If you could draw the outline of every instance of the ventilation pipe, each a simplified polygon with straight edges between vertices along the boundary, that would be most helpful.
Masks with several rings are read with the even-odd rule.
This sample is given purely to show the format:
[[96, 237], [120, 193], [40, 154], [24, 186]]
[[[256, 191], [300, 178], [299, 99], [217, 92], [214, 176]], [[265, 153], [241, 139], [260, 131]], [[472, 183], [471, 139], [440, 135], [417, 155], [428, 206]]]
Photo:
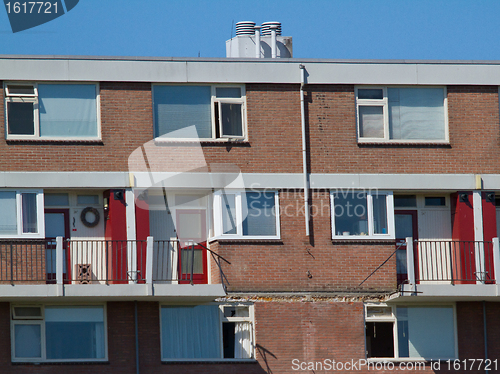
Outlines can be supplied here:
[[273, 59], [277, 57], [276, 44], [276, 32], [277, 26], [273, 25], [269, 28], [271, 28], [271, 51], [272, 57]]
[[254, 26], [255, 38], [255, 56], [256, 58], [260, 58], [261, 53], [260, 50], [260, 43], [261, 45], [260, 36], [260, 32], [261, 26]]
[[305, 111], [304, 91], [305, 81], [305, 66], [300, 63], [299, 67], [301, 71], [300, 101], [301, 103], [301, 120], [302, 142], [303, 168], [304, 194], [305, 224], [306, 232], [306, 236], [310, 236], [309, 201], [309, 187], [308, 180], [307, 159], [306, 136]]

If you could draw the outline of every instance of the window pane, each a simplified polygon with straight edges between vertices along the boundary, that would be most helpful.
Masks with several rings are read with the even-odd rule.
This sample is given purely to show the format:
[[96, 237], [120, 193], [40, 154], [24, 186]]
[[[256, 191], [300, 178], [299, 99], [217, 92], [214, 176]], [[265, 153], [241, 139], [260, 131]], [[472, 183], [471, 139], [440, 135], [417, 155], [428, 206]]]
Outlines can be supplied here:
[[15, 344], [15, 351], [14, 356], [17, 358], [41, 358], [41, 325], [37, 324], [17, 324], [14, 326]]
[[241, 104], [237, 104], [221, 103], [222, 136], [243, 136], [242, 125], [242, 119]]
[[237, 307], [229, 306], [225, 306], [224, 308], [223, 306], [224, 316], [227, 317], [249, 317], [249, 311], [248, 307], [241, 306], [241, 307], [235, 306]]
[[389, 130], [391, 139], [409, 139], [432, 140], [445, 140], [444, 99], [444, 90], [441, 88], [388, 88], [389, 114]]
[[444, 197], [425, 197], [425, 206], [445, 206], [446, 204], [446, 198]]
[[383, 89], [358, 89], [358, 99], [383, 99]]
[[23, 317], [40, 317], [42, 316], [41, 309], [40, 307], [14, 307], [14, 314], [16, 318]]
[[34, 104], [29, 102], [7, 102], [8, 118], [8, 133], [14, 135], [34, 135], [35, 131], [34, 126]]
[[105, 357], [104, 318], [103, 307], [45, 307], [46, 353], [47, 359], [89, 359], [93, 358], [100, 359]]
[[0, 210], [3, 214], [0, 214], [0, 234], [3, 235], [17, 234], [17, 221], [16, 198], [16, 192], [0, 192]]
[[246, 205], [243, 206], [243, 235], [272, 236], [276, 235], [275, 195], [273, 192], [246, 192]]
[[[193, 137], [190, 132], [185, 129], [190, 126], [195, 126], [199, 138], [212, 138], [211, 101], [211, 87], [207, 86], [153, 86], [154, 103], [155, 131], [155, 137], [166, 135], [167, 137], [184, 138]], [[168, 134], [175, 131], [175, 134]]]
[[33, 85], [9, 85], [8, 88], [9, 95], [34, 95], [35, 91]]
[[219, 98], [241, 98], [241, 88], [237, 87], [217, 87], [216, 90], [216, 97]]
[[95, 205], [99, 204], [99, 196], [97, 195], [78, 195], [77, 198], [77, 204], [80, 205]]
[[38, 233], [37, 220], [37, 212], [36, 197], [36, 193], [22, 193], [22, 213], [23, 229], [23, 233]]
[[359, 125], [360, 137], [371, 138], [384, 138], [384, 127], [383, 106], [359, 106]]
[[69, 198], [67, 193], [45, 193], [44, 196], [44, 202], [45, 206], [68, 206], [69, 204]]
[[368, 235], [367, 200], [366, 193], [358, 192], [352, 192], [344, 194], [340, 192], [334, 195], [334, 214], [336, 235], [352, 236], [353, 235]]
[[436, 359], [440, 359], [455, 358], [454, 316], [453, 307], [407, 307], [408, 319], [408, 335], [409, 357], [413, 358]]
[[366, 343], [367, 357], [369, 358], [394, 357], [394, 335], [393, 328], [394, 326], [393, 322], [368, 322], [365, 324], [366, 334]]
[[40, 136], [71, 137], [98, 137], [97, 126], [96, 84], [40, 84], [38, 87], [40, 130]]
[[[193, 274], [200, 274], [204, 273], [203, 266], [203, 258], [204, 250], [200, 249], [194, 249], [194, 254], [190, 247], [181, 250], [181, 271], [183, 275], [190, 275], [192, 266], [193, 266]], [[194, 259], [194, 264], [192, 263]]]
[[203, 305], [199, 306], [171, 307], [161, 307], [162, 359], [197, 358], [221, 358], [220, 345], [220, 330], [219, 307], [215, 305]]
[[222, 214], [223, 234], [237, 234], [236, 214], [235, 195], [223, 194], [221, 195], [222, 205]]
[[397, 207], [416, 207], [416, 196], [414, 195], [395, 195], [394, 198], [394, 206]]
[[388, 198], [384, 195], [372, 195], [373, 204], [374, 234], [388, 234], [387, 226], [388, 228], [387, 215], [387, 204], [386, 199]]

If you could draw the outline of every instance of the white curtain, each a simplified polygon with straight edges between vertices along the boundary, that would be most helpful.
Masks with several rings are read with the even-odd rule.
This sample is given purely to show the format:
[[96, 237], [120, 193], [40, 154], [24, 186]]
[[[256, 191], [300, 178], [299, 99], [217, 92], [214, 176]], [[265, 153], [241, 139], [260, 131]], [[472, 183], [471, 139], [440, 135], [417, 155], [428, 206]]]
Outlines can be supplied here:
[[97, 137], [97, 114], [96, 91], [97, 89], [95, 84], [38, 84], [40, 130], [40, 136], [81, 137]]
[[444, 90], [441, 88], [388, 88], [389, 114], [389, 127], [391, 139], [412, 139], [445, 140], [444, 103]]
[[[199, 138], [212, 138], [211, 101], [211, 86], [166, 86], [154, 86], [153, 91], [154, 99], [155, 137], [166, 135], [170, 137], [187, 138], [192, 137], [192, 133], [181, 130], [191, 126], [195, 126]], [[175, 134], [168, 134], [175, 131]]]
[[251, 324], [246, 322], [240, 323], [235, 323], [235, 337], [234, 358], [241, 358], [245, 359], [247, 358], [251, 358], [252, 347], [251, 346]]

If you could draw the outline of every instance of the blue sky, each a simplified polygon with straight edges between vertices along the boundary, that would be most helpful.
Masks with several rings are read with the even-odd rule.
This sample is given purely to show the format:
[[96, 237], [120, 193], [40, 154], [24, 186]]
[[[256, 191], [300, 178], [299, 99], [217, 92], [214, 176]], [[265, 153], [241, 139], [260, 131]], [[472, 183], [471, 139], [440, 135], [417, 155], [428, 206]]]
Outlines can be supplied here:
[[0, 54], [75, 55], [196, 57], [225, 57], [225, 41], [235, 34], [234, 21], [253, 21], [259, 24], [268, 21], [281, 21], [284, 35], [293, 37], [294, 58], [370, 59], [496, 60], [500, 60], [500, 1], [494, 0], [282, 0], [80, 0], [79, 4], [67, 14], [40, 26], [14, 34], [11, 30], [5, 8], [0, 9]]

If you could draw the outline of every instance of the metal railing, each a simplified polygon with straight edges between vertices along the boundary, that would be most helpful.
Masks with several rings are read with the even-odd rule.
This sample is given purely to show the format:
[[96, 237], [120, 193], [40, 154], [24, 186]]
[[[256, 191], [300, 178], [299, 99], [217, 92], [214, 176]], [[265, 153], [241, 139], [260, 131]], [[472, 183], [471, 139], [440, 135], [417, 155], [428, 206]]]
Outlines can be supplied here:
[[151, 237], [146, 240], [63, 240], [59, 237], [55, 240], [40, 239], [28, 240], [0, 240], [0, 283], [12, 284], [16, 283], [102, 284], [147, 283], [195, 284], [208, 283], [208, 266], [212, 265], [208, 259], [213, 260], [220, 273], [221, 283], [225, 289], [228, 282], [222, 270], [221, 262], [229, 262], [202, 244], [192, 243], [181, 248], [178, 240], [155, 240]]
[[145, 268], [147, 244], [146, 240], [65, 240], [63, 282], [75, 284], [110, 283], [145, 282]]
[[221, 261], [231, 264], [227, 260], [201, 243], [192, 242], [185, 246], [181, 247], [179, 240], [155, 240], [153, 246], [153, 282], [174, 283], [188, 283], [192, 284], [199, 283], [208, 283], [208, 271], [207, 267], [211, 264], [207, 264], [205, 251], [209, 252], [211, 258], [215, 263], [219, 271], [221, 283], [225, 290], [229, 283], [222, 270]]
[[500, 266], [499, 260], [498, 238], [491, 241], [467, 241], [445, 240], [412, 240], [407, 237], [407, 251], [411, 251], [407, 256], [408, 269], [413, 269], [407, 277], [410, 284], [414, 277], [414, 283], [463, 284], [485, 284], [496, 283], [495, 270]]
[[17, 283], [21, 282], [26, 283], [32, 282], [39, 283], [44, 283], [52, 280], [50, 278], [53, 273], [55, 281], [55, 270], [51, 274], [51, 264], [47, 262], [47, 252], [53, 247], [55, 252], [55, 242], [49, 240], [41, 239], [39, 240], [4, 240], [0, 241], [0, 283]]

